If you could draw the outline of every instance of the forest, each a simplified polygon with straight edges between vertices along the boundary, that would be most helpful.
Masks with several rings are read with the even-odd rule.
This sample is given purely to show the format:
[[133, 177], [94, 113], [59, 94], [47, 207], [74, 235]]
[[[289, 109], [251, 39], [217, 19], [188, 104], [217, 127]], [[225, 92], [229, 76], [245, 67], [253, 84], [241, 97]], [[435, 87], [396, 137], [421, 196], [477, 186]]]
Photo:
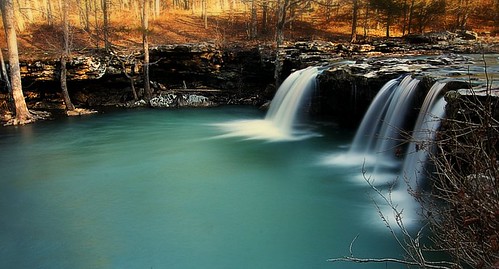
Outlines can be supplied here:
[[[465, 0], [175, 0], [169, 1], [153, 0], [147, 1], [135, 0], [14, 0], [13, 5], [16, 28], [20, 37], [20, 48], [44, 50], [52, 50], [62, 43], [57, 39], [62, 35], [63, 21], [67, 19], [71, 32], [71, 45], [75, 48], [83, 48], [96, 47], [109, 49], [111, 45], [129, 47], [141, 43], [141, 38], [144, 31], [142, 24], [144, 13], [148, 15], [149, 24], [147, 30], [151, 44], [166, 44], [204, 41], [227, 42], [274, 41], [280, 29], [285, 32], [285, 39], [333, 39], [343, 38], [348, 41], [358, 41], [367, 40], [371, 37], [394, 37], [427, 32], [436, 32], [462, 30], [471, 30], [484, 35], [496, 35], [499, 24], [499, 0], [481, 0], [477, 1]], [[65, 4], [68, 8], [66, 17], [63, 12]]]

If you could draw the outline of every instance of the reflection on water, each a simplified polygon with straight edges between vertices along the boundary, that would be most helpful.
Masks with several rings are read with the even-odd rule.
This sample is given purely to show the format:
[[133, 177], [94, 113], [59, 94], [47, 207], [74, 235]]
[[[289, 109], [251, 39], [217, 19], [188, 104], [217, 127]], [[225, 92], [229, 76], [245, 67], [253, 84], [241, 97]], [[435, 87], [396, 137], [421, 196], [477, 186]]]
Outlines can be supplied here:
[[230, 137], [220, 138], [224, 133], [212, 124], [242, 119], [254, 120], [263, 118], [263, 114], [253, 108], [241, 107], [206, 109], [124, 111], [2, 129], [0, 137], [0, 268], [287, 268], [401, 268], [397, 265], [328, 263], [327, 259], [349, 254], [350, 241], [360, 233], [353, 251], [361, 257], [402, 257], [400, 250], [381, 222], [371, 201], [369, 187], [352, 181], [361, 171], [350, 167], [331, 167], [319, 165], [324, 152], [344, 153], [343, 145], [351, 140], [351, 130], [319, 130], [325, 135], [299, 141], [276, 143]]

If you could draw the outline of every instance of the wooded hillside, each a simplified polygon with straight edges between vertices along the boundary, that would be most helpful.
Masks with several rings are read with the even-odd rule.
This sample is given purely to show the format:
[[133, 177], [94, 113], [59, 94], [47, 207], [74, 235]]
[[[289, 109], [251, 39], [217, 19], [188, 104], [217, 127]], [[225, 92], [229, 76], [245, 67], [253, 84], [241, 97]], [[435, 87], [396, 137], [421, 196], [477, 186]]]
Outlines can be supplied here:
[[[251, 41], [274, 40], [279, 17], [283, 20], [286, 39], [324, 39], [328, 40], [342, 38], [348, 41], [357, 41], [370, 37], [400, 36], [425, 32], [467, 29], [488, 36], [495, 36], [499, 28], [499, 0], [291, 0], [147, 0], [149, 4], [148, 12], [150, 23], [148, 33], [151, 44], [163, 44], [208, 41], [221, 43], [236, 41]], [[143, 0], [15, 0], [14, 7], [21, 52], [60, 50], [63, 27], [63, 3], [68, 3], [72, 48], [103, 48], [107, 46], [115, 46], [125, 48], [140, 46], [142, 39], [141, 21]]]

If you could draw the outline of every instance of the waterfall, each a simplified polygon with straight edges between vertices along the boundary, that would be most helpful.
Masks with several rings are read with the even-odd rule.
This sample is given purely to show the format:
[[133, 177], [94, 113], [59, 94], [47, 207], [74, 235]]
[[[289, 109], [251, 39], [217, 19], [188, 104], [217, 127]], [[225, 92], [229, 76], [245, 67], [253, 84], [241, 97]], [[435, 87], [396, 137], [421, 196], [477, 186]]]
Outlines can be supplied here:
[[226, 133], [217, 137], [244, 137], [250, 139], [259, 139], [273, 141], [284, 141], [305, 139], [316, 134], [302, 130], [296, 129], [297, 121], [297, 117], [307, 96], [316, 88], [316, 78], [320, 71], [319, 67], [310, 67], [294, 72], [288, 76], [279, 88], [274, 97], [267, 113], [264, 119], [254, 120], [239, 120], [225, 123], [215, 124]]
[[[428, 92], [422, 105], [412, 133], [412, 140], [405, 151], [405, 155], [400, 146], [403, 132], [409, 133], [406, 122], [408, 115], [413, 108], [414, 100], [420, 80], [409, 76], [405, 77], [391, 80], [382, 87], [371, 103], [356, 133], [349, 150], [346, 154], [341, 154], [328, 157], [324, 160], [324, 164], [361, 166], [367, 174], [359, 173], [358, 177], [363, 181], [367, 178], [374, 184], [390, 184], [397, 183], [396, 189], [388, 189], [386, 195], [396, 205], [404, 209], [404, 224], [406, 225], [417, 219], [417, 204], [407, 190], [407, 186], [403, 181], [407, 181], [411, 190], [417, 190], [418, 182], [423, 178], [428, 156], [428, 151], [431, 147], [436, 131], [440, 125], [440, 120], [444, 115], [446, 102], [440, 95], [447, 83], [437, 81]], [[391, 219], [392, 212], [391, 208], [380, 208], [387, 219], [395, 224], [395, 216]], [[403, 162], [399, 161], [398, 157], [404, 157]], [[421, 149], [422, 145], [427, 145], [426, 149]]]
[[356, 133], [350, 149], [347, 154], [340, 156], [334, 156], [325, 161], [327, 163], [337, 164], [358, 165], [362, 164], [373, 169], [375, 173], [384, 168], [396, 166], [398, 163], [396, 158], [397, 152], [397, 144], [400, 137], [400, 131], [403, 127], [404, 121], [411, 108], [412, 102], [419, 80], [406, 75], [405, 77], [391, 80], [383, 86], [373, 100], [366, 113]]
[[406, 76], [401, 82], [395, 90], [387, 108], [385, 118], [378, 124], [381, 124], [380, 131], [377, 139], [374, 153], [382, 156], [391, 160], [395, 160], [396, 150], [397, 152], [397, 146], [400, 136], [400, 131], [403, 130], [403, 123], [411, 107], [410, 107], [414, 94], [416, 88], [420, 80], [415, 79], [410, 76]]
[[380, 124], [378, 124], [382, 119], [386, 111], [386, 107], [391, 97], [394, 90], [398, 85], [400, 80], [394, 79], [386, 83], [380, 90], [373, 100], [366, 113], [356, 133], [350, 149], [350, 153], [364, 153], [368, 152], [371, 148], [372, 140], [378, 132]]
[[[404, 161], [401, 172], [400, 177], [406, 181], [411, 189], [416, 190], [421, 179], [424, 179], [424, 170], [428, 157], [429, 152], [431, 152], [432, 141], [434, 140], [436, 132], [440, 125], [442, 119], [445, 115], [445, 107], [446, 103], [444, 99], [440, 94], [447, 83], [442, 82], [436, 82], [431, 88], [426, 97], [421, 107], [421, 109], [414, 127], [411, 142], [407, 148]], [[398, 189], [405, 188], [406, 184], [399, 184]]]
[[265, 119], [273, 122], [276, 127], [285, 133], [291, 134], [293, 126], [297, 114], [300, 108], [301, 103], [305, 96], [312, 90], [316, 88], [316, 78], [319, 72], [317, 67], [308, 67], [308, 68], [297, 71], [291, 74], [281, 85], [272, 101], [268, 112]]

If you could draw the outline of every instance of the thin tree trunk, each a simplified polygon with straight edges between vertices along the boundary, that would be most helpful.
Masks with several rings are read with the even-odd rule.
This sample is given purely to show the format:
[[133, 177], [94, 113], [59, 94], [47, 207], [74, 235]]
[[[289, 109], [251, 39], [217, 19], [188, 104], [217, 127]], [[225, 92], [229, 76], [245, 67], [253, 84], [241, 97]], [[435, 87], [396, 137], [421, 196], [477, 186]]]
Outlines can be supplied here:
[[386, 25], [386, 38], [389, 38], [390, 37], [390, 33], [391, 19], [391, 14], [387, 14]]
[[90, 5], [89, 0], [85, 0], [84, 23], [84, 28], [86, 31], [90, 31]]
[[353, 43], [357, 41], [357, 28], [358, 20], [359, 0], [352, 0], [353, 4], [353, 9], [351, 31], [351, 37], [350, 42]]
[[14, 3], [13, 2], [14, 9], [14, 13], [15, 21], [17, 24], [17, 29], [21, 32], [23, 32], [25, 29], [26, 25], [24, 15], [21, 11], [22, 9], [21, 2], [18, 0]]
[[34, 0], [24, 0], [24, 7], [25, 13], [29, 23], [33, 23], [34, 21], [33, 10], [32, 3], [30, 3]]
[[152, 96], [150, 85], [149, 72], [149, 67], [150, 63], [149, 54], [148, 31], [148, 21], [149, 1], [147, 0], [143, 0], [142, 19], [143, 41], [144, 61], [143, 65], [144, 85], [145, 97], [146, 101], [150, 100]]
[[108, 4], [108, 0], [102, 0], [103, 21], [103, 28], [104, 44], [105, 50], [108, 52], [110, 49], [109, 36], [109, 23], [108, 18], [109, 20]]
[[250, 32], [250, 39], [255, 39], [257, 36], [257, 13], [256, 0], [251, 0], [251, 13]]
[[[94, 24], [94, 30], [98, 36], [99, 15], [98, 14], [98, 0], [93, 0], [93, 6]], [[100, 43], [100, 41], [101, 40], [97, 39], [97, 47], [99, 47]]]
[[68, 111], [73, 111], [75, 108], [69, 96], [67, 84], [67, 62], [69, 58], [70, 53], [69, 34], [69, 29], [68, 8], [68, 4], [65, 0], [62, 5], [63, 27], [63, 32], [64, 48], [61, 57], [61, 69], [60, 80], [62, 93], [67, 112]]
[[204, 28], [207, 29], [208, 29], [207, 16], [208, 18], [207, 11], [207, 0], [202, 0], [202, 4], [201, 2], [202, 8], [202, 16], [204, 23]]
[[364, 37], [367, 37], [368, 33], [369, 23], [369, 16], [370, 10], [369, 6], [370, 7], [369, 3], [366, 3], [366, 9], [364, 19]]
[[282, 60], [281, 62], [282, 47], [284, 40], [284, 27], [286, 22], [286, 18], [287, 6], [290, 0], [277, 0], [277, 13], [276, 36], [276, 48], [275, 69], [274, 76], [276, 89], [279, 87], [281, 82], [280, 77], [282, 69]]
[[155, 0], [155, 6], [154, 10], [155, 18], [159, 18], [160, 17], [161, 9], [161, 5], [160, 0]]
[[269, 5], [268, 0], [263, 0], [262, 5], [262, 25], [261, 29], [263, 33], [267, 33], [268, 29], [267, 30], [268, 16], [268, 9]]
[[411, 34], [412, 32], [412, 24], [414, 12], [415, 0], [411, 0], [411, 5], [409, 10], [409, 14], [407, 30], [408, 34]]
[[10, 67], [11, 87], [11, 92], [15, 108], [15, 124], [23, 124], [31, 121], [32, 117], [27, 107], [22, 90], [22, 86], [18, 53], [17, 37], [15, 28], [13, 0], [1, 0], [1, 9], [3, 22], [7, 40]]
[[404, 0], [403, 9], [403, 18], [402, 35], [404, 36], [406, 34], [408, 18], [408, 9], [407, 0]]
[[47, 24], [49, 25], [53, 25], [53, 16], [52, 5], [50, 0], [44, 0], [46, 9], [44, 13], [46, 15], [44, 16], [47, 20]]

